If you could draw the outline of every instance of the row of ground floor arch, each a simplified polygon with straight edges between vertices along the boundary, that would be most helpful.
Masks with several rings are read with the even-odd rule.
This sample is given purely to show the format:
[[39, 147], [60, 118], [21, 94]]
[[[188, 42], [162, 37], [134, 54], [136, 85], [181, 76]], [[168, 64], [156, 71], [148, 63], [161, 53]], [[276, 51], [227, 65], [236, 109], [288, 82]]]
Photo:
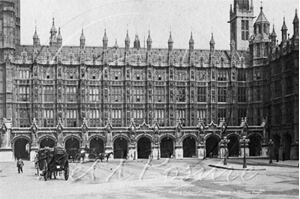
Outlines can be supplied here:
[[[90, 139], [86, 146], [82, 146], [80, 140], [76, 137], [70, 137], [65, 140], [64, 147], [69, 154], [74, 153], [74, 151], [80, 151], [80, 149], [86, 147], [92, 149], [97, 153], [113, 152], [113, 158], [129, 158], [129, 156], [135, 156], [130, 158], [147, 159], [153, 155], [154, 147], [157, 152], [156, 156], [160, 158], [168, 158], [174, 156], [176, 152], [176, 147], [180, 147], [182, 151], [182, 157], [187, 158], [200, 157], [199, 148], [203, 146], [204, 156], [209, 157], [220, 157], [221, 149], [224, 146], [220, 144], [220, 138], [217, 136], [209, 136], [201, 146], [199, 146], [197, 139], [193, 136], [186, 136], [183, 140], [181, 146], [177, 146], [175, 138], [170, 136], [166, 137], [163, 137], [158, 145], [153, 144], [152, 140], [146, 136], [141, 136], [133, 147], [128, 139], [121, 137], [119, 137], [113, 140], [112, 146], [106, 146], [104, 138], [96, 137]], [[13, 153], [15, 158], [30, 159], [30, 152], [32, 151], [29, 139], [22, 137], [14, 139], [13, 148], [12, 146]], [[250, 141], [248, 145], [250, 156], [262, 156], [262, 140], [261, 136], [255, 134], [248, 137]], [[230, 141], [227, 145], [227, 149], [229, 157], [236, 157], [241, 156], [241, 145], [239, 141], [239, 136], [232, 135], [227, 137]], [[39, 140], [38, 148], [53, 147], [57, 145], [57, 143], [55, 139], [51, 137], [46, 137]], [[134, 153], [129, 154], [129, 150], [133, 148], [134, 149]]]

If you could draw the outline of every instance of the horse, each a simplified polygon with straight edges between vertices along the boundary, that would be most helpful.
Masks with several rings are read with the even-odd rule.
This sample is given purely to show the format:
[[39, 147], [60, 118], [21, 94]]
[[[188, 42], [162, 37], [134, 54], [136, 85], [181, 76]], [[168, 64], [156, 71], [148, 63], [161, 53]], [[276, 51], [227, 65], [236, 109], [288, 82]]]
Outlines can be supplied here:
[[103, 159], [107, 158], [106, 159], [106, 161], [107, 163], [110, 156], [111, 155], [113, 155], [113, 152], [109, 152], [111, 153], [99, 153], [98, 157], [101, 161], [102, 163]]

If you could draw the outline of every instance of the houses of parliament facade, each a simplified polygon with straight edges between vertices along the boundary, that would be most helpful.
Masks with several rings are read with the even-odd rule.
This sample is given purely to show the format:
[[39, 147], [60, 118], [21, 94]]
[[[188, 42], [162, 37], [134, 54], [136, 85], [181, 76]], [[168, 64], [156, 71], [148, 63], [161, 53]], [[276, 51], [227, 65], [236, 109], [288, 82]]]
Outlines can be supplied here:
[[[258, 18], [254, 17], [253, 2], [248, 0], [235, 0], [230, 8], [229, 24], [230, 28], [230, 50], [216, 50], [213, 33], [206, 49], [194, 49], [194, 39], [192, 33], [187, 43], [188, 49], [174, 49], [171, 32], [165, 50], [153, 47], [150, 30], [147, 38], [146, 47], [142, 48], [137, 34], [132, 43], [128, 31], [125, 35], [125, 47], [108, 46], [109, 33], [103, 32], [102, 46], [86, 46], [84, 32], [80, 36], [78, 46], [63, 46], [63, 30], [56, 28], [54, 18], [50, 32], [49, 45], [41, 45], [37, 29], [34, 33], [32, 45], [20, 45], [20, 0], [0, 0], [0, 116], [3, 120], [0, 124], [0, 160], [11, 160], [15, 158], [32, 158], [35, 151], [43, 147], [63, 146], [70, 154], [74, 148], [78, 150], [85, 147], [94, 149], [98, 152], [113, 152], [113, 158], [167, 158], [172, 157], [180, 159], [186, 157], [203, 158], [209, 156], [216, 157], [233, 156], [243, 156], [245, 146], [246, 156], [279, 156], [286, 159], [298, 158], [299, 120], [299, 25], [297, 10], [293, 21], [283, 21], [281, 33], [276, 33], [264, 14], [262, 6]], [[285, 23], [293, 23], [293, 29], [289, 34]], [[242, 144], [245, 137], [249, 139], [249, 144]], [[229, 144], [224, 144], [225, 139], [229, 140]]]

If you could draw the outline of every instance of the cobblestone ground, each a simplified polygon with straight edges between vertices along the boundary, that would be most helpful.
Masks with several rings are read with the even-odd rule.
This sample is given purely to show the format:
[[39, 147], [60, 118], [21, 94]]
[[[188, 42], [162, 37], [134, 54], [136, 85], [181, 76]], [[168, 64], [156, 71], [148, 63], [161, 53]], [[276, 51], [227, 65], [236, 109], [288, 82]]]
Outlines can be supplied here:
[[[0, 198], [62, 198], [66, 199], [71, 198], [136, 198], [248, 198], [299, 198], [299, 169], [296, 161], [294, 166], [259, 164], [261, 160], [256, 160], [254, 166], [248, 166], [249, 171], [241, 170], [236, 170], [216, 169], [208, 165], [218, 165], [220, 160], [214, 159], [203, 160], [195, 159], [173, 160], [162, 159], [160, 160], [127, 160], [123, 162], [119, 160], [112, 160], [108, 162], [100, 162], [70, 163], [70, 177], [68, 181], [64, 180], [63, 175], [55, 179], [45, 181], [35, 175], [35, 170], [32, 162], [25, 161], [24, 173], [18, 174], [15, 162], [4, 162], [0, 163]], [[241, 160], [236, 160], [228, 163], [229, 168], [242, 169]]]

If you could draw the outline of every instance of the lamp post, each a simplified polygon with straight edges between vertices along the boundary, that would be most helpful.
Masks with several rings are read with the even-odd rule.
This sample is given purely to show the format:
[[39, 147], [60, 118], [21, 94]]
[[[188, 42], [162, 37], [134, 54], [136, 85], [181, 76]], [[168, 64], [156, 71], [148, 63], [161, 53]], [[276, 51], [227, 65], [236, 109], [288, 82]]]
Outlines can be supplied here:
[[270, 139], [269, 144], [269, 163], [272, 163], [272, 149], [273, 143], [272, 139]]
[[245, 151], [246, 147], [246, 144], [249, 143], [250, 140], [248, 138], [247, 140], [245, 134], [242, 138], [241, 140], [240, 138], [240, 142], [244, 145], [244, 155], [243, 164], [243, 168], [247, 168], [246, 161], [246, 149]]
[[231, 140], [227, 139], [227, 135], [226, 137], [225, 135], [221, 141], [221, 144], [224, 144], [224, 148], [225, 152], [224, 157], [224, 163], [223, 161], [224, 165], [227, 165], [227, 152], [226, 154], [227, 150], [227, 145], [230, 141]]

